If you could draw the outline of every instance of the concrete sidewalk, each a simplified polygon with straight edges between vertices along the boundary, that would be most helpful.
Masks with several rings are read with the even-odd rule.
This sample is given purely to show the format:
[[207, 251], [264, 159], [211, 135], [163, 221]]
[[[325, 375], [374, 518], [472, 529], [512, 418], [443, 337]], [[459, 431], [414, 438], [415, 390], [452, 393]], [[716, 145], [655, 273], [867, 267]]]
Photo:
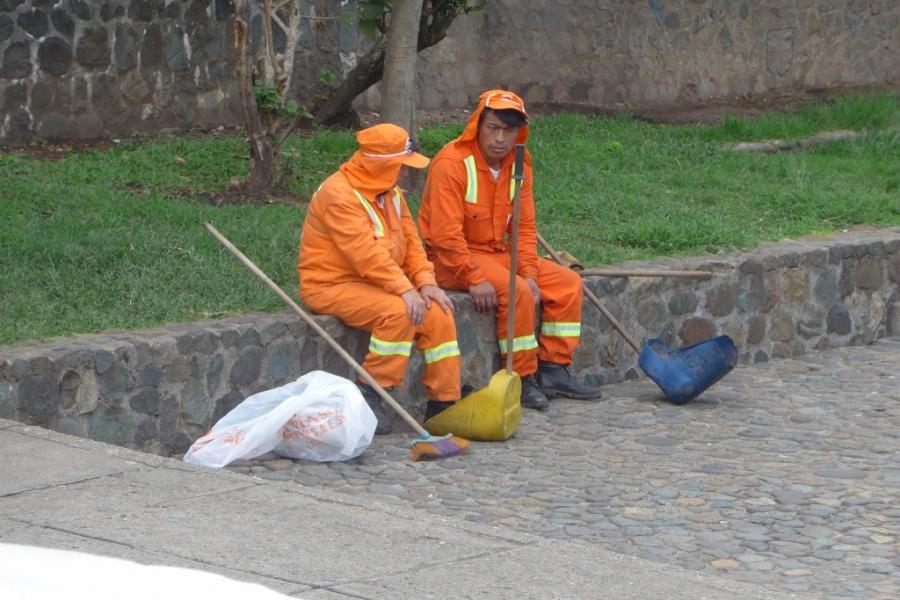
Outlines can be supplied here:
[[806, 597], [611, 552], [578, 540], [557, 540], [435, 515], [334, 492], [261, 479], [233, 472], [194, 467], [173, 459], [143, 454], [0, 419], [0, 542], [73, 550], [128, 559], [142, 563], [196, 568], [263, 585], [286, 594], [310, 600], [353, 598], [388, 600], [435, 598], [550, 599], [773, 599]]

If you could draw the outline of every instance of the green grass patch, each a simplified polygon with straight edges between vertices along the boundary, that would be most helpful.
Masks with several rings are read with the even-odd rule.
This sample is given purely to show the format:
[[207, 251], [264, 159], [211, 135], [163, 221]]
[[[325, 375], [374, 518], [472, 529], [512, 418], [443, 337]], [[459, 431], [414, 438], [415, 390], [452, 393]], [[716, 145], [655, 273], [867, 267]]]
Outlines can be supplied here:
[[[789, 113], [772, 113], [755, 120], [728, 118], [712, 126], [666, 126], [646, 124], [624, 115], [611, 119], [567, 114], [533, 120], [529, 145], [533, 156], [540, 231], [555, 246], [569, 250], [588, 265], [664, 255], [716, 252], [750, 247], [762, 241], [838, 230], [859, 223], [881, 226], [900, 225], [900, 102], [894, 95], [849, 96], [832, 103], [817, 103]], [[209, 220], [293, 296], [297, 286], [295, 266], [303, 205], [230, 206], [215, 208], [201, 200], [246, 174], [246, 148], [239, 135], [202, 137], [189, 136], [120, 143], [107, 151], [72, 154], [51, 162], [0, 154], [0, 344], [116, 328], [130, 329], [256, 310], [280, 310], [281, 302], [201, 227]], [[282, 167], [284, 188], [304, 199], [356, 149], [353, 131], [324, 131], [288, 142]], [[748, 154], [726, 151], [727, 143], [768, 139], [793, 139], [832, 129], [863, 130], [863, 138], [791, 153]], [[461, 124], [422, 129], [419, 141], [429, 156], [461, 132]]]

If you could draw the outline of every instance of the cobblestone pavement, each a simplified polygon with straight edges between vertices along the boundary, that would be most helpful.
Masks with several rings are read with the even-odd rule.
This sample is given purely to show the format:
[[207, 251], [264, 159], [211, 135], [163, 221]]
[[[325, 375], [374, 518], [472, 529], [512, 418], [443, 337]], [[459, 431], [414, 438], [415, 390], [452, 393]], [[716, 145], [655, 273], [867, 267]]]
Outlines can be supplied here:
[[429, 463], [410, 462], [399, 434], [379, 437], [360, 459], [346, 463], [315, 464], [268, 457], [239, 463], [229, 468], [261, 477], [367, 496], [421, 510], [555, 538], [578, 538], [618, 552], [793, 591], [807, 591], [835, 598], [900, 598], [900, 342], [884, 340], [872, 346], [843, 348], [735, 370], [700, 398], [682, 407], [667, 404], [652, 382], [643, 381], [607, 386], [601, 403], [555, 400], [547, 413], [526, 412], [516, 437], [504, 443], [475, 443], [468, 455]]

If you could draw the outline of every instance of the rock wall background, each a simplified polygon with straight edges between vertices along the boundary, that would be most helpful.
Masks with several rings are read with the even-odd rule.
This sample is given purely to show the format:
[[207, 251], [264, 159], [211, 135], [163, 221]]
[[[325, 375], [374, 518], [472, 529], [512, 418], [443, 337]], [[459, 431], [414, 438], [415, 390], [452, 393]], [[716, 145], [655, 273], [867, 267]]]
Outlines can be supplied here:
[[[421, 54], [418, 107], [425, 109], [469, 108], [482, 90], [502, 85], [520, 91], [529, 103], [608, 110], [694, 105], [725, 98], [766, 95], [774, 91], [807, 91], [849, 86], [870, 86], [900, 82], [900, 3], [893, 0], [562, 0], [551, 3], [534, 0], [491, 0], [486, 10], [458, 18], [444, 41]], [[21, 143], [36, 139], [70, 139], [104, 137], [235, 124], [240, 120], [239, 97], [234, 83], [231, 23], [234, 12], [232, 0], [0, 0], [0, 141]], [[308, 105], [323, 68], [340, 75], [352, 67], [367, 43], [340, 15], [356, 6], [349, 0], [301, 0], [304, 17], [300, 43], [295, 57], [296, 89]], [[358, 106], [377, 109], [380, 99], [377, 85], [359, 99]], [[262, 22], [257, 13], [251, 26], [258, 41]]]

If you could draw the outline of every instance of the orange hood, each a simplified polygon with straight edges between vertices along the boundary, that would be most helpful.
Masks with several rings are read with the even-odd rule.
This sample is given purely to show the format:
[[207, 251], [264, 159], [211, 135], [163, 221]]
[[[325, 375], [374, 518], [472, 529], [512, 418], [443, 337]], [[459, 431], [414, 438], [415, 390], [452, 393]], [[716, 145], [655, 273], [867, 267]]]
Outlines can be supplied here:
[[353, 187], [368, 198], [373, 199], [379, 194], [387, 191], [396, 185], [401, 167], [407, 165], [416, 168], [423, 168], [428, 165], [429, 159], [416, 151], [406, 131], [401, 127], [391, 124], [380, 124], [358, 132], [356, 137], [360, 147], [349, 160], [341, 165], [340, 170], [348, 179]]
[[[478, 125], [480, 117], [485, 108], [491, 108], [497, 110], [512, 109], [521, 113], [527, 118], [524, 100], [513, 92], [499, 89], [492, 89], [480, 94], [478, 105], [470, 117], [461, 135], [453, 141], [463, 142], [476, 140], [478, 135]], [[516, 141], [517, 144], [525, 144], [528, 136], [528, 125], [520, 126]]]

